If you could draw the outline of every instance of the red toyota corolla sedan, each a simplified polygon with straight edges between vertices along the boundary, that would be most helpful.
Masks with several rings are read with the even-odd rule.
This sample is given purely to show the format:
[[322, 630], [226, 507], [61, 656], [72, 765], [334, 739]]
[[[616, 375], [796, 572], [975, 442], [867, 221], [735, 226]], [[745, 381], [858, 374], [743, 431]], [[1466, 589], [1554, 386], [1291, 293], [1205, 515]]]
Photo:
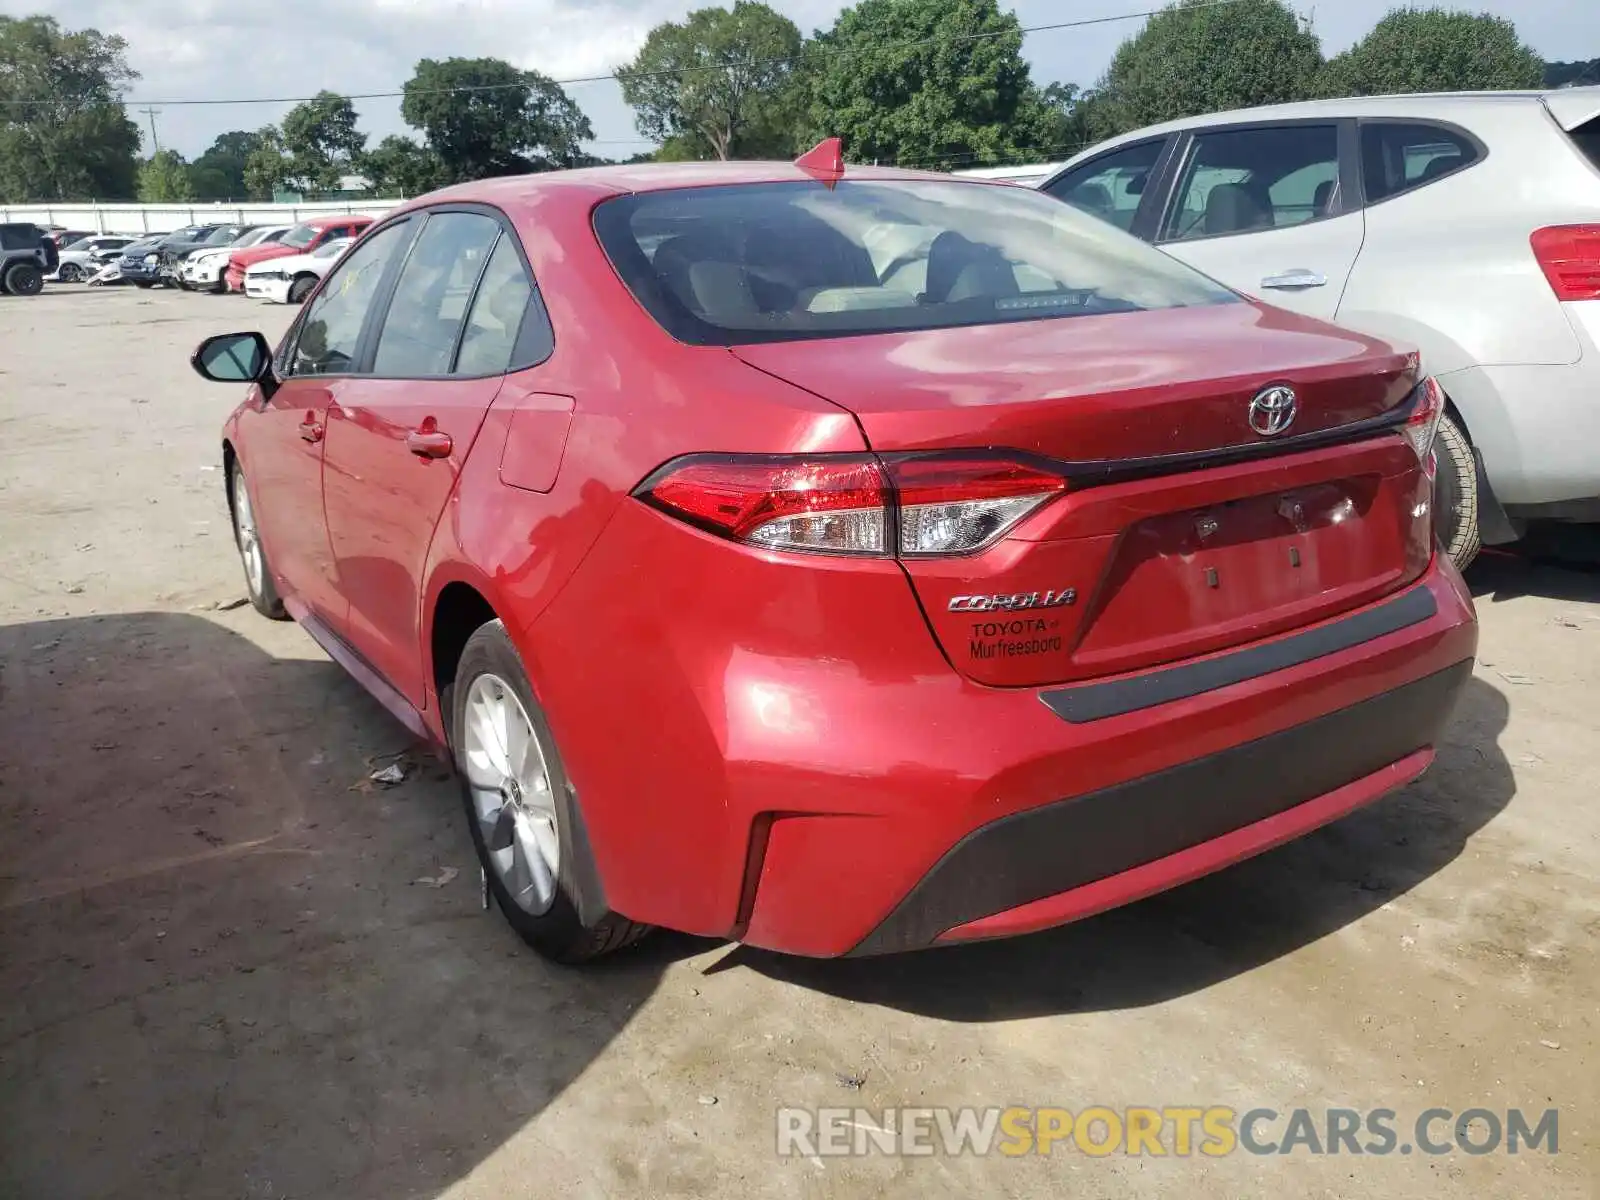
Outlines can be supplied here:
[[501, 910], [530, 944], [564, 962], [596, 957], [656, 924], [808, 956], [864, 955], [1041, 930], [1183, 882], [1307, 832], [1422, 774], [1476, 652], [1471, 598], [1431, 538], [1431, 446], [1443, 396], [1409, 352], [1244, 299], [1113, 227], [1022, 188], [833, 164], [686, 164], [580, 170], [472, 183], [423, 197], [375, 224], [321, 284], [275, 352], [257, 333], [210, 338], [193, 357], [203, 376], [251, 384], [223, 431], [228, 493], [251, 599], [268, 616], [291, 616], [407, 725], [454, 754], [473, 842]]

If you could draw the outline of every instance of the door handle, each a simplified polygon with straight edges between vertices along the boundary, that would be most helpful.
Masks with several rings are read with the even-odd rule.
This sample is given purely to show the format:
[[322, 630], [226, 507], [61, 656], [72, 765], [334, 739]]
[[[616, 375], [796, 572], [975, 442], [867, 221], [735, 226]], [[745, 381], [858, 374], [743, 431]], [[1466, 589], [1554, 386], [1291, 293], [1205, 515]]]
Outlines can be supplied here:
[[308, 411], [299, 426], [300, 437], [305, 441], [313, 443], [320, 442], [324, 436], [324, 426], [317, 420], [314, 412]]
[[1284, 290], [1327, 286], [1327, 277], [1321, 273], [1306, 269], [1294, 269], [1282, 273], [1268, 276], [1262, 279], [1261, 288]]
[[425, 459], [437, 459], [449, 457], [453, 449], [453, 441], [449, 434], [438, 429], [435, 418], [430, 416], [424, 418], [419, 427], [406, 435], [406, 444], [411, 453]]

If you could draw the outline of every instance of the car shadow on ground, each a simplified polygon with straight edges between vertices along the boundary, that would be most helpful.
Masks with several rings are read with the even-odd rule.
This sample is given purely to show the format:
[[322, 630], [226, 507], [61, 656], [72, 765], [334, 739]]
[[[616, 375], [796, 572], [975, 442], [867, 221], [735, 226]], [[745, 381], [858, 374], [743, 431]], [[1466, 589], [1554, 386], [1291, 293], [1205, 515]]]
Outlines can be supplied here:
[[1506, 549], [1487, 548], [1466, 572], [1466, 579], [1477, 602], [1500, 603], [1526, 596], [1536, 596], [1563, 601], [1600, 603], [1600, 555], [1591, 556], [1588, 545], [1579, 546], [1571, 534], [1561, 539], [1547, 532], [1542, 536]]
[[1127, 907], [1029, 937], [869, 959], [807, 960], [742, 948], [718, 967], [745, 966], [777, 979], [843, 998], [953, 1021], [988, 1021], [1146, 1006], [1194, 992], [1271, 962], [1359, 920], [1439, 871], [1460, 854], [1468, 839], [1504, 808], [1516, 793], [1512, 771], [1496, 742], [1507, 721], [1508, 702], [1496, 688], [1475, 677], [1465, 687], [1449, 730], [1429, 773], [1409, 787], [1298, 841], [1204, 879]]
[[[704, 948], [690, 939], [662, 938], [586, 972], [546, 965], [480, 906], [478, 876], [454, 783], [437, 760], [405, 755], [411, 777], [390, 791], [364, 781], [406, 744], [404, 732], [331, 662], [270, 655], [225, 624], [258, 622], [249, 611], [209, 618], [156, 613], [46, 621], [0, 628], [0, 1034], [0, 1196], [435, 1196], [535, 1116], [611, 1043], [675, 957]], [[267, 626], [265, 641], [299, 646]]]

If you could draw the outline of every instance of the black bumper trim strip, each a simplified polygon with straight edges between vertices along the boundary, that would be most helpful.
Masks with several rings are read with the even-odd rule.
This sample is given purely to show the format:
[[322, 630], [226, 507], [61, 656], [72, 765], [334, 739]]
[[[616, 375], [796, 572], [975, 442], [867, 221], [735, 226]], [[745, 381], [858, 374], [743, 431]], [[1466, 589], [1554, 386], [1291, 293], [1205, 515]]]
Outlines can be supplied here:
[[1392, 599], [1345, 618], [1268, 643], [1197, 662], [1152, 671], [1125, 679], [1050, 690], [1039, 694], [1043, 704], [1070, 723], [1088, 723], [1199, 695], [1333, 654], [1430, 619], [1437, 613], [1437, 601], [1427, 586], [1419, 586]]
[[944, 854], [873, 931], [849, 953], [855, 957], [928, 947], [943, 931], [1124, 872], [1263, 820], [1370, 775], [1420, 749], [1434, 745], [1473, 669], [1471, 658], [1443, 670], [1304, 723], [1213, 754], [1081, 796], [1014, 813], [972, 831]]

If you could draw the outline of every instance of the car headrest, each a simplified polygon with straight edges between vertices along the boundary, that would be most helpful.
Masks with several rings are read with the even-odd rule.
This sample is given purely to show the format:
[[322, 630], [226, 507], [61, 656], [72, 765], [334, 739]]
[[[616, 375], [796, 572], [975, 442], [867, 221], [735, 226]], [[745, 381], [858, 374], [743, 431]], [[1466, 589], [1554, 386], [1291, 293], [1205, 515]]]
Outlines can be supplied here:
[[1314, 192], [1313, 201], [1313, 210], [1314, 216], [1319, 217], [1327, 214], [1332, 201], [1336, 184], [1332, 179], [1319, 184]]
[[1113, 206], [1112, 196], [1108, 188], [1101, 184], [1090, 182], [1082, 185], [1073, 191], [1070, 200], [1073, 205], [1097, 215], [1106, 215], [1112, 212]]
[[1207, 197], [1204, 226], [1205, 233], [1209, 235], [1228, 234], [1257, 228], [1266, 224], [1266, 213], [1249, 189], [1239, 184], [1221, 184], [1212, 188]]

